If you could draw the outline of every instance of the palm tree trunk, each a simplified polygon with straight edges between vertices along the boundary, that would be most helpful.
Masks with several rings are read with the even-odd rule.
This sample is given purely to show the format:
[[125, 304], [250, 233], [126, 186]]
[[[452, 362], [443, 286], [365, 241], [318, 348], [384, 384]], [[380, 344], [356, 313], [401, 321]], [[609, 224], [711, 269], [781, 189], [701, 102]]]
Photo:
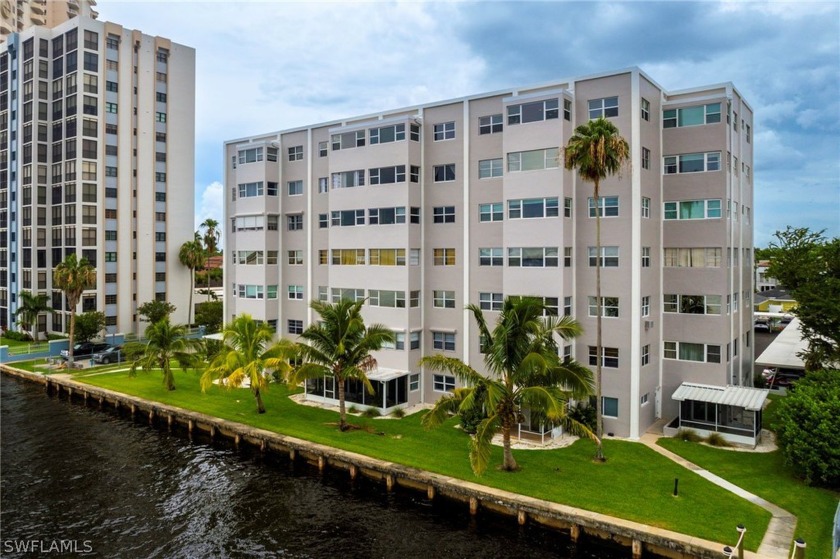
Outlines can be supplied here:
[[594, 182], [594, 194], [596, 213], [596, 326], [596, 411], [596, 435], [598, 439], [595, 458], [601, 461], [605, 460], [601, 441], [603, 436], [602, 397], [602, 355], [603, 351], [602, 342], [602, 308], [601, 285], [601, 275], [602, 257], [600, 220], [602, 211], [600, 201], [599, 182], [597, 178]]
[[518, 466], [512, 454], [511, 445], [511, 427], [506, 421], [502, 428], [503, 440], [503, 464], [502, 469], [506, 471], [514, 471], [518, 469]]
[[254, 394], [256, 401], [258, 412], [259, 414], [263, 414], [266, 412], [259, 388], [258, 387], [254, 389]]
[[70, 368], [72, 368], [74, 363], [74, 346], [75, 324], [75, 304], [71, 309], [69, 336], [68, 363]]
[[336, 382], [338, 385], [339, 405], [340, 417], [339, 429], [343, 431], [347, 430], [345, 402], [345, 387], [343, 379], [336, 378]]
[[192, 327], [192, 323], [193, 303], [192, 304], [195, 281], [194, 278], [195, 270], [194, 268], [190, 268], [191, 272], [191, 278], [189, 296], [188, 321], [188, 327]]

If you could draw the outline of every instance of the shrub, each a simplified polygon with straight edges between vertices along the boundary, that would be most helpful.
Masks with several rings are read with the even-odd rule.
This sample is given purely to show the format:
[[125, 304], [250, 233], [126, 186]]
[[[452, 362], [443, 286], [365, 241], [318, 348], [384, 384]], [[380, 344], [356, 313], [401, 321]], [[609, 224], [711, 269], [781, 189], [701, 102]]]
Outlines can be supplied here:
[[755, 373], [753, 379], [754, 387], [762, 389], [767, 387], [767, 379], [760, 373]]
[[570, 418], [584, 425], [594, 432], [596, 432], [597, 419], [596, 418], [596, 410], [595, 405], [584, 402], [579, 402], [569, 410], [569, 416]]
[[398, 408], [394, 410], [393, 410], [390, 415], [395, 418], [400, 419], [404, 417], [405, 417], [406, 413], [404, 409], [402, 408]]
[[704, 439], [698, 435], [696, 431], [689, 429], [682, 428], [677, 431], [676, 438], [687, 442], [693, 442], [695, 443], [700, 442]]
[[3, 337], [9, 340], [26, 342], [24, 341], [30, 341], [31, 337], [27, 333], [9, 330], [4, 333]]
[[810, 373], [796, 383], [796, 389], [778, 402], [777, 421], [777, 442], [786, 461], [808, 485], [820, 485], [832, 488], [840, 488], [840, 370], [821, 370]]
[[369, 408], [362, 412], [362, 416], [367, 418], [371, 418], [380, 417], [381, 415], [380, 411], [378, 409], [374, 408]]
[[355, 405], [351, 405], [346, 409], [347, 413], [356, 414], [358, 413], [358, 409]]
[[706, 438], [705, 442], [711, 446], [720, 447], [730, 447], [732, 446], [720, 433], [714, 432], [709, 434]]

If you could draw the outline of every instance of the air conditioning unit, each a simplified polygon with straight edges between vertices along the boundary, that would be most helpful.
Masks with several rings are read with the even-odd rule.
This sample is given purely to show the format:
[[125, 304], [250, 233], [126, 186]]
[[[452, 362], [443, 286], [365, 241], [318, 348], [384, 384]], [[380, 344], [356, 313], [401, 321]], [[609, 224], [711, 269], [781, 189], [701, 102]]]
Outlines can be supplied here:
[[654, 327], [654, 321], [650, 320], [646, 320], [645, 322], [644, 320], [644, 326], [646, 332]]

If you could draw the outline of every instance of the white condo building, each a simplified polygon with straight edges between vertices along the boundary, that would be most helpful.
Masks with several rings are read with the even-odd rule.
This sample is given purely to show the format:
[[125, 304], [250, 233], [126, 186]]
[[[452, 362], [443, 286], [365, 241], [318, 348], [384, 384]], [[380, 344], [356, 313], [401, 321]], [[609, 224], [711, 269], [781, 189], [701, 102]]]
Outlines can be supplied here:
[[[187, 322], [186, 296], [191, 288], [189, 271], [178, 262], [179, 245], [193, 238], [195, 53], [192, 48], [81, 15], [51, 26], [32, 26], [6, 34], [0, 46], [0, 328], [14, 328], [18, 294], [22, 291], [47, 294], [56, 313], [39, 317], [38, 332], [64, 332], [70, 315], [62, 293], [52, 285], [52, 269], [72, 252], [89, 260], [97, 269], [96, 285], [83, 294], [79, 311], [104, 311], [108, 333], [143, 331], [135, 309], [145, 302], [159, 298], [175, 302], [178, 308], [173, 321]], [[55, 2], [77, 8], [79, 2]]]
[[[492, 323], [504, 295], [540, 296], [553, 312], [574, 315], [586, 331], [563, 351], [585, 364], [595, 364], [595, 221], [591, 186], [563, 167], [563, 149], [576, 126], [601, 115], [611, 120], [629, 143], [633, 160], [621, 175], [602, 182], [603, 401], [606, 432], [636, 439], [659, 417], [676, 417], [680, 403], [670, 398], [682, 383], [751, 386], [752, 367], [753, 111], [731, 82], [668, 92], [637, 67], [623, 70], [436, 102], [228, 141], [225, 145], [225, 318], [246, 312], [274, 326], [281, 335], [293, 338], [316, 319], [308, 301], [368, 298], [363, 310], [366, 321], [385, 324], [397, 333], [396, 345], [376, 352], [379, 368], [371, 377], [377, 392], [372, 396], [348, 385], [348, 400], [382, 409], [433, 401], [456, 386], [455, 378], [417, 367], [421, 356], [443, 351], [483, 370], [478, 331], [464, 305], [479, 303]], [[307, 385], [310, 398], [334, 400], [336, 387], [326, 380]]]

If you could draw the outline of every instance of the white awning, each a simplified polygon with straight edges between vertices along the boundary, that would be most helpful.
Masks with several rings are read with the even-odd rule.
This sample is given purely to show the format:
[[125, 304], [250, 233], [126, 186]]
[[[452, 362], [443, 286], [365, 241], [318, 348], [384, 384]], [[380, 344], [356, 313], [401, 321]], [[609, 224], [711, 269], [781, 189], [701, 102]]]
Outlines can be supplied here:
[[378, 368], [377, 369], [366, 374], [370, 381], [386, 382], [409, 374], [408, 371], [390, 369]]
[[223, 333], [219, 332], [220, 333], [208, 334], [203, 336], [204, 339], [212, 340], [223, 341], [224, 337], [223, 338]]
[[726, 387], [688, 383], [682, 383], [672, 395], [672, 399], [676, 401], [692, 400], [723, 405], [742, 407], [748, 410], [757, 411], [761, 410], [770, 390], [745, 387], [727, 386]]
[[794, 318], [778, 335], [756, 360], [755, 365], [766, 367], [778, 367], [792, 369], [804, 370], [804, 363], [797, 353], [807, 349], [808, 345], [807, 341], [802, 339], [802, 335], [798, 318]]

